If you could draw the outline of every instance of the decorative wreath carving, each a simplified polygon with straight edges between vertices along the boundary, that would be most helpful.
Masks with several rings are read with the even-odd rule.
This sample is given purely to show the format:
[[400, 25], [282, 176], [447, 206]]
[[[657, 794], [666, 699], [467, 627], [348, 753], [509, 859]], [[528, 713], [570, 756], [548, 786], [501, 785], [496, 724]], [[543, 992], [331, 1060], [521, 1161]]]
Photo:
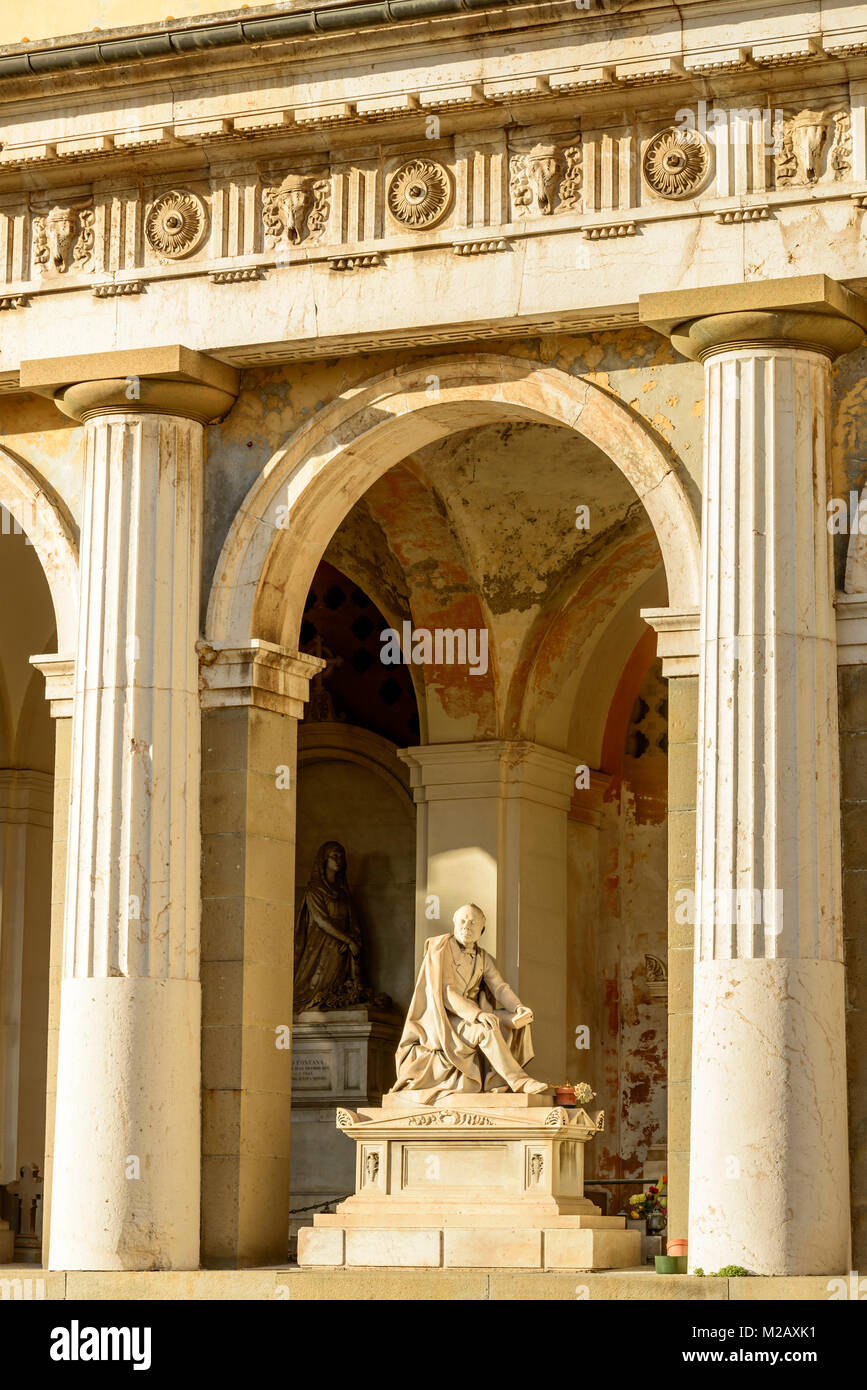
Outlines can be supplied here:
[[645, 181], [654, 192], [667, 199], [679, 199], [693, 196], [704, 187], [711, 173], [711, 158], [708, 144], [696, 131], [672, 126], [657, 133], [646, 146], [642, 161], [642, 170]]
[[396, 170], [391, 179], [388, 190], [387, 200], [389, 211], [396, 221], [414, 230], [434, 226], [444, 217], [450, 206], [452, 195], [452, 183], [450, 173], [441, 165], [429, 159], [416, 159], [406, 163]]
[[160, 256], [170, 259], [178, 259], [188, 255], [198, 248], [205, 236], [207, 221], [204, 204], [195, 194], [180, 190], [169, 190], [158, 197], [149, 208], [144, 225], [145, 237], [152, 250]]

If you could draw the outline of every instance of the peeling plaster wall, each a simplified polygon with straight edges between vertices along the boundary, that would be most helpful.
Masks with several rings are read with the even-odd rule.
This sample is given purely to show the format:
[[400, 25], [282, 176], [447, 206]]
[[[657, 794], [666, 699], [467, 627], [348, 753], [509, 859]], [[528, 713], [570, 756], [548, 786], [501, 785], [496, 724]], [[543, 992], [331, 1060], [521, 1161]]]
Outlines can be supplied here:
[[[590, 1053], [578, 1053], [585, 1071], [578, 1079], [589, 1079], [606, 1111], [606, 1129], [594, 1154], [593, 1177], [641, 1178], [649, 1147], [666, 1143], [667, 1003], [649, 988], [646, 955], [667, 961], [667, 757], [666, 746], [667, 689], [656, 660], [642, 683], [627, 732], [622, 774], [611, 785], [598, 835], [596, 941], [591, 955], [597, 984], [595, 1044], [592, 1029]], [[581, 885], [573, 880], [571, 898], [586, 898]], [[583, 948], [584, 957], [591, 957], [590, 944]]]

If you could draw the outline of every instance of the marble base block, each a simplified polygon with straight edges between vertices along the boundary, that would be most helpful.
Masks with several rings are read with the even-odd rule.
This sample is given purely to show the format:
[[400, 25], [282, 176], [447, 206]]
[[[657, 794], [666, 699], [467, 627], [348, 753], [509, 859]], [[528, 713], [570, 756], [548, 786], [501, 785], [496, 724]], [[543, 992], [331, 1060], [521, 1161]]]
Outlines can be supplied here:
[[7, 1264], [12, 1262], [14, 1257], [14, 1233], [7, 1222], [0, 1221], [0, 1264]]
[[547, 1096], [465, 1094], [442, 1097], [435, 1106], [421, 1105], [389, 1094], [382, 1108], [338, 1109], [337, 1126], [356, 1146], [355, 1193], [330, 1214], [321, 1214], [298, 1232], [298, 1261], [303, 1266], [494, 1268], [582, 1270], [631, 1267], [640, 1264], [640, 1235], [627, 1229], [624, 1217], [605, 1217], [583, 1194], [584, 1146], [600, 1126], [582, 1110], [555, 1107]]
[[292, 1029], [291, 1186], [290, 1248], [300, 1226], [310, 1222], [311, 1214], [300, 1209], [343, 1199], [355, 1187], [355, 1154], [334, 1126], [335, 1106], [377, 1105], [395, 1077], [394, 1055], [402, 1024], [397, 1014], [364, 1005], [344, 1010], [309, 1010], [296, 1015]]

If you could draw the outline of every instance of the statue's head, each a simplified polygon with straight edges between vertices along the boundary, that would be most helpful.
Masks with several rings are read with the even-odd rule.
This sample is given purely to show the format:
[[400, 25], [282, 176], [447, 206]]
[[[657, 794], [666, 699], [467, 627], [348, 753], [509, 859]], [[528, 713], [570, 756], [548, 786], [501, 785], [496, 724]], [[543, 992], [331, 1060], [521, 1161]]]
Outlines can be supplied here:
[[476, 943], [484, 932], [486, 920], [485, 915], [476, 904], [465, 904], [457, 909], [453, 917], [454, 935], [458, 941], [464, 948], [468, 948]]
[[317, 864], [321, 873], [332, 883], [339, 879], [345, 874], [346, 866], [346, 858], [343, 846], [338, 842], [327, 842], [320, 847], [317, 856]]

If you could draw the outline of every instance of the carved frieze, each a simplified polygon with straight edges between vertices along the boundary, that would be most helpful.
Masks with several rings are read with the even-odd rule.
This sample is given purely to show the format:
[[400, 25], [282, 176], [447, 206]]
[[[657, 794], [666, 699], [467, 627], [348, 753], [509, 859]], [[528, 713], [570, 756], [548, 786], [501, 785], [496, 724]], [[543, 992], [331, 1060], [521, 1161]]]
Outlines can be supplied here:
[[706, 185], [711, 175], [712, 165], [710, 149], [707, 141], [698, 131], [670, 125], [658, 132], [648, 141], [643, 154], [641, 165], [643, 179], [650, 190], [661, 198], [677, 200], [696, 196]]
[[151, 203], [144, 220], [144, 233], [146, 242], [154, 253], [162, 259], [177, 260], [192, 254], [201, 245], [207, 230], [207, 213], [203, 202], [197, 195], [186, 190], [171, 189], [161, 194]]
[[33, 260], [42, 276], [48, 278], [63, 275], [69, 272], [79, 273], [91, 270], [94, 245], [94, 212], [89, 203], [79, 201], [75, 204], [55, 205], [43, 213], [37, 214], [33, 220]]
[[519, 150], [512, 154], [510, 162], [510, 192], [513, 214], [518, 219], [549, 215], [556, 212], [573, 211], [580, 209], [582, 190], [582, 152], [579, 140], [564, 146], [553, 143], [540, 142], [525, 150]]
[[329, 219], [330, 207], [331, 181], [329, 176], [323, 175], [289, 173], [279, 185], [266, 186], [263, 191], [263, 207], [262, 212], [265, 231], [265, 244], [270, 249], [288, 248], [306, 241], [316, 245], [321, 239]]
[[824, 179], [844, 179], [851, 173], [852, 161], [851, 115], [846, 108], [826, 108], [822, 109], [806, 109], [783, 117], [782, 147], [775, 156], [775, 178], [777, 187], [810, 186]]
[[490, 1117], [479, 1112], [443, 1110], [442, 1112], [424, 1112], [410, 1117], [408, 1122], [411, 1127], [428, 1127], [432, 1126], [445, 1128], [460, 1127], [490, 1127], [494, 1123]]
[[430, 159], [417, 158], [404, 163], [393, 172], [388, 185], [387, 205], [392, 218], [402, 226], [412, 230], [420, 230], [434, 227], [445, 217], [451, 205], [453, 193], [453, 183], [450, 173], [442, 164]]

